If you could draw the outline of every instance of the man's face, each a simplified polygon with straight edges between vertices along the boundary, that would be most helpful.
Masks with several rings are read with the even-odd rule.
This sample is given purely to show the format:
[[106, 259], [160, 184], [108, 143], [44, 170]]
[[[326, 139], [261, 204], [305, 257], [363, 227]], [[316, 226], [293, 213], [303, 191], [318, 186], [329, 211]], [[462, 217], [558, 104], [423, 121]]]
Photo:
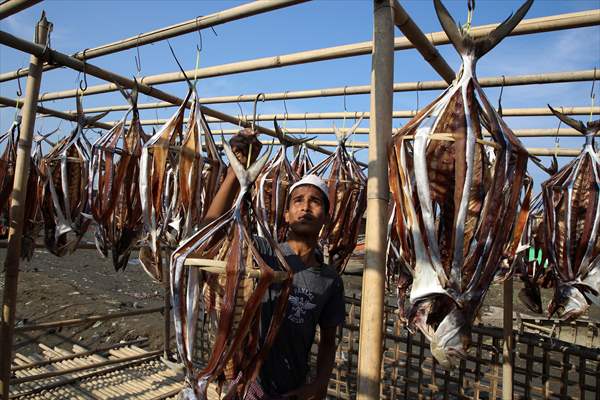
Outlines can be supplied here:
[[289, 226], [291, 231], [301, 236], [308, 236], [313, 237], [317, 236], [327, 219], [326, 206], [322, 192], [313, 185], [303, 185], [294, 189], [290, 196], [288, 209], [285, 214], [285, 219]]

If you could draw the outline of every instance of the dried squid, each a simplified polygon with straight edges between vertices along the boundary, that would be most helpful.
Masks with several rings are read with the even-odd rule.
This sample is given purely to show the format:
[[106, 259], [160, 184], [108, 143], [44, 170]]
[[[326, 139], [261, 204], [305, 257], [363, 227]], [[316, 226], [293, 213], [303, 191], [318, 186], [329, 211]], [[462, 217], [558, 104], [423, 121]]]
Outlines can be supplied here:
[[338, 145], [335, 152], [313, 167], [307, 174], [314, 174], [320, 176], [327, 183], [329, 190], [329, 222], [321, 232], [320, 241], [327, 250], [329, 258], [329, 264], [339, 272], [343, 272], [357, 243], [360, 226], [366, 207], [366, 177], [359, 165], [346, 150], [345, 143], [358, 127], [362, 120], [362, 116], [347, 132], [341, 132], [335, 128]]
[[562, 121], [585, 136], [585, 143], [579, 156], [573, 160], [552, 177], [542, 184], [542, 191], [545, 214], [545, 238], [549, 261], [552, 266], [556, 278], [553, 298], [548, 306], [549, 315], [558, 314], [560, 318], [573, 319], [586, 312], [593, 298], [599, 294], [600, 288], [600, 159], [595, 149], [594, 137], [600, 130], [600, 120], [590, 122], [586, 125], [555, 110], [550, 107], [551, 111]]
[[[510, 273], [528, 214], [532, 186], [525, 180], [528, 153], [488, 101], [476, 78], [475, 69], [477, 60], [499, 43], [522, 19], [533, 2], [528, 0], [517, 12], [484, 38], [474, 39], [466, 32], [459, 29], [440, 0], [434, 0], [437, 15], [445, 32], [462, 58], [462, 66], [457, 78], [445, 92], [422, 110], [393, 136], [389, 151], [390, 185], [397, 212], [395, 224], [402, 260], [412, 271], [413, 279], [410, 296], [409, 324], [421, 330], [431, 343], [432, 354], [443, 367], [450, 369], [465, 355], [471, 339], [471, 327], [490, 285], [499, 274], [506, 276]], [[484, 140], [482, 128], [486, 128], [492, 138]]]
[[[293, 274], [282, 253], [253, 204], [249, 192], [255, 180], [267, 161], [270, 151], [246, 170], [237, 159], [228, 143], [223, 139], [223, 146], [241, 186], [240, 192], [233, 208], [216, 220], [202, 228], [175, 250], [171, 259], [171, 290], [178, 350], [186, 370], [186, 387], [182, 393], [182, 399], [207, 399], [208, 384], [213, 383], [218, 385], [223, 398], [243, 398], [250, 382], [255, 379], [262, 363], [274, 339], [284, 314], [291, 285]], [[206, 313], [212, 305], [206, 303], [206, 297], [201, 295], [201, 290], [207, 282], [209, 273], [186, 264], [186, 260], [191, 256], [225, 261], [224, 288], [217, 315], [217, 336], [209, 359], [204, 369], [199, 370], [193, 361], [196, 347], [196, 326], [201, 306]], [[254, 236], [257, 232], [257, 227], [261, 228], [265, 238], [274, 251], [285, 277], [264, 342], [259, 342], [260, 304], [267, 289], [274, 279], [275, 271], [266, 264], [254, 244]], [[257, 282], [245, 277], [250, 270], [260, 271]]]

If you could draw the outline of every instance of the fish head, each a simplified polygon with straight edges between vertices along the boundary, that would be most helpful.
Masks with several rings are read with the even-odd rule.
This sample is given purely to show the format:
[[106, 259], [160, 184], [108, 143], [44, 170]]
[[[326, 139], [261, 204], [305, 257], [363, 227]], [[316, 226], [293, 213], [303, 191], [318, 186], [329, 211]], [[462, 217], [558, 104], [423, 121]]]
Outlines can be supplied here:
[[459, 363], [461, 359], [465, 359], [471, 342], [471, 332], [470, 327], [471, 321], [467, 318], [465, 309], [454, 308], [442, 321], [437, 328], [431, 340], [431, 351], [437, 362], [446, 370], [450, 370], [456, 367]]
[[589, 307], [589, 303], [581, 291], [573, 285], [569, 284], [559, 284], [555, 289], [553, 298], [548, 306], [548, 313], [550, 317], [556, 313], [559, 318], [569, 320], [575, 319], [586, 311]]

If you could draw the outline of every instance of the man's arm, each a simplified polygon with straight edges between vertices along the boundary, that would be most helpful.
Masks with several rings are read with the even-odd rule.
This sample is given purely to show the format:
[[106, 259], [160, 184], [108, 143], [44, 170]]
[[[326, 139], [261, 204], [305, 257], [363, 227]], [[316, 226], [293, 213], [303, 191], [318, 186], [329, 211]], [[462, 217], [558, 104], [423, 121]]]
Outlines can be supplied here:
[[290, 392], [286, 393], [286, 397], [294, 398], [303, 400], [324, 399], [326, 395], [329, 381], [335, 360], [336, 344], [336, 333], [339, 326], [331, 327], [320, 327], [320, 341], [318, 346], [317, 365], [316, 377], [314, 381]]

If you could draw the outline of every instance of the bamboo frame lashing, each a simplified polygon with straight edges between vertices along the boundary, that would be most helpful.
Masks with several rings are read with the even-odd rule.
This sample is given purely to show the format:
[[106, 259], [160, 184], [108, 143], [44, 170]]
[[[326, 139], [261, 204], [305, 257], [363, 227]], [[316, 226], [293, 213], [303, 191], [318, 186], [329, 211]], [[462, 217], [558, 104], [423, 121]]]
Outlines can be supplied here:
[[[184, 264], [189, 267], [196, 267], [202, 270], [210, 273], [222, 275], [226, 274], [226, 267], [227, 263], [226, 261], [201, 258], [187, 258]], [[262, 274], [261, 269], [250, 268], [245, 270], [245, 276], [249, 278], [260, 279]], [[279, 271], [274, 271], [274, 282], [282, 282], [288, 279], [288, 275], [287, 272]]]

